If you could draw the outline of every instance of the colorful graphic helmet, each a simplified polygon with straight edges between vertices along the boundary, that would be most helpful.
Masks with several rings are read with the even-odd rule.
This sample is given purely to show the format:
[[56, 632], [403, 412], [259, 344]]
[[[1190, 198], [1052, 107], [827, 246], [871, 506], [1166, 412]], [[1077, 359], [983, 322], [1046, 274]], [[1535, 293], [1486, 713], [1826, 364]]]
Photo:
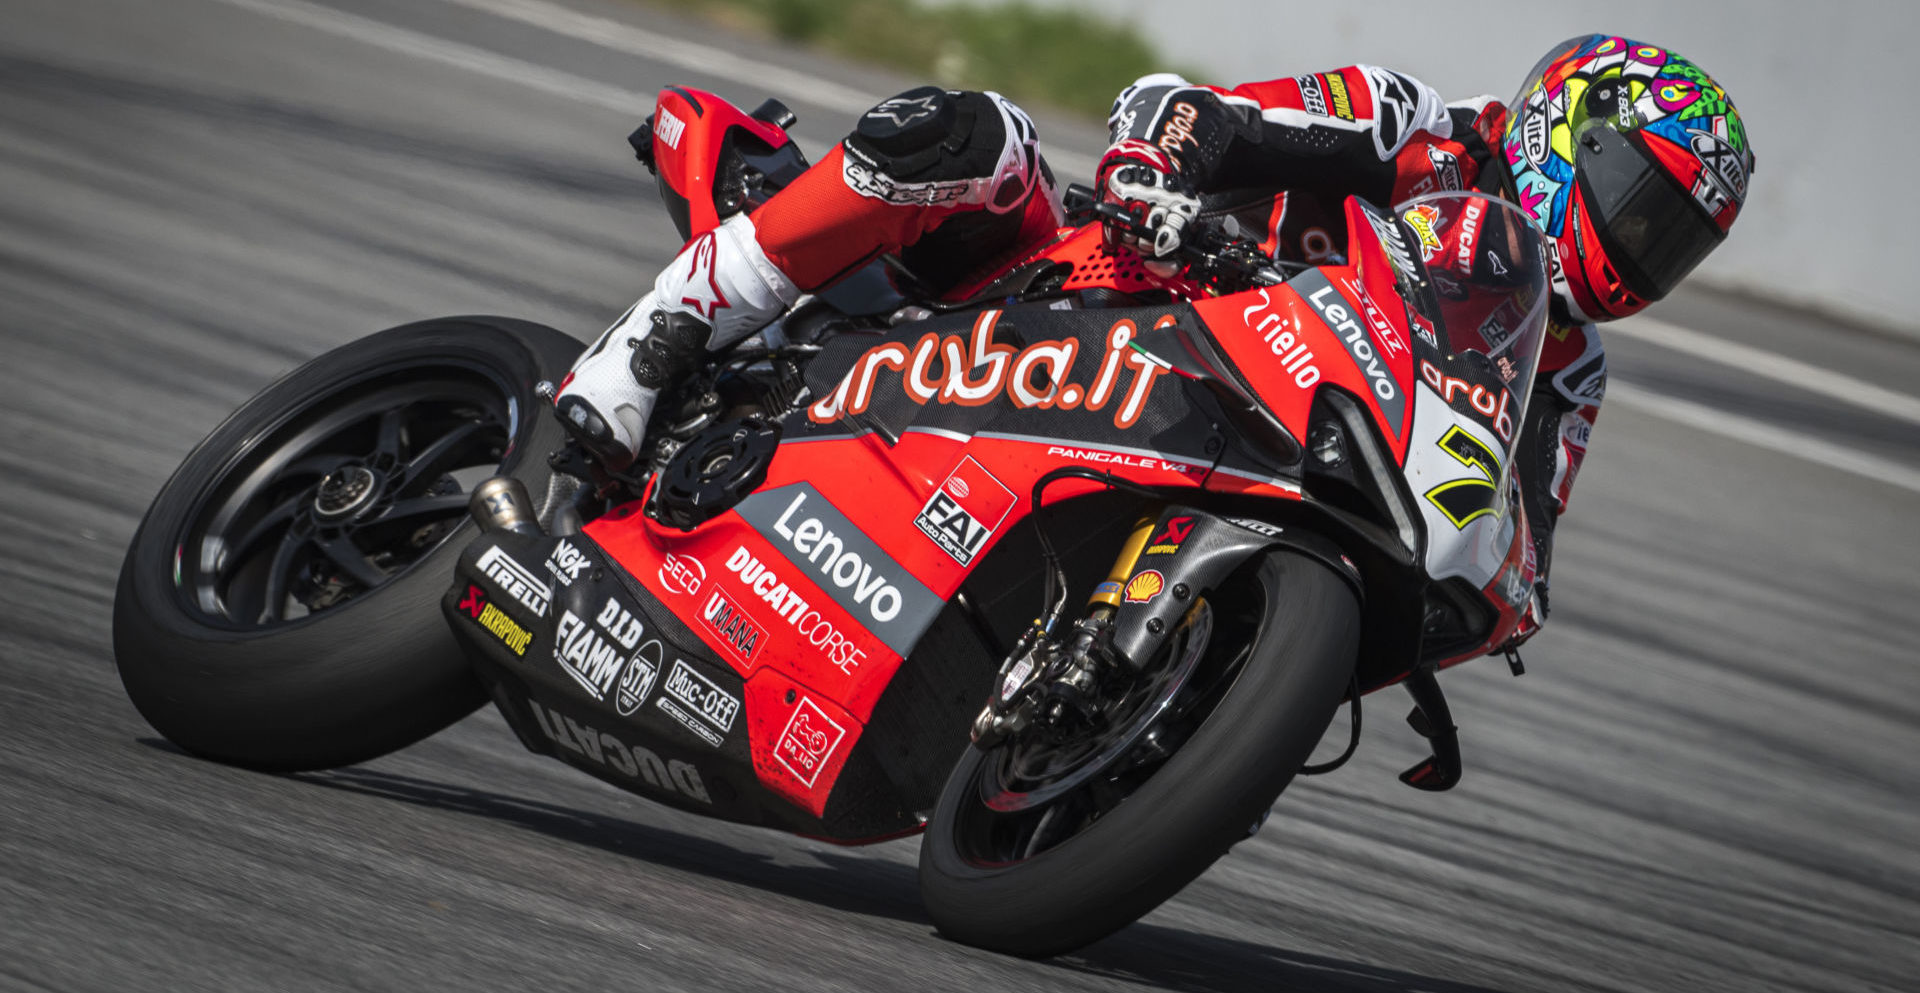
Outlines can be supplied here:
[[1665, 296], [1725, 237], [1744, 200], [1753, 157], [1741, 119], [1724, 90], [1694, 64], [1665, 49], [1614, 36], [1592, 35], [1561, 43], [1535, 66], [1510, 106], [1502, 146], [1517, 202], [1541, 224], [1554, 248], [1551, 270], [1556, 296], [1572, 320], [1601, 321], [1626, 316]]

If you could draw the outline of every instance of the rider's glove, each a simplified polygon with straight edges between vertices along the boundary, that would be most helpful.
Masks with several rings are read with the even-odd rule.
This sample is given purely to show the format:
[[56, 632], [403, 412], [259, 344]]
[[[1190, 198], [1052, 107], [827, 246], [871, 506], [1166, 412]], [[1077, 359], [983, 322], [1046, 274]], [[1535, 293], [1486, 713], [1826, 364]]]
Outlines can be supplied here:
[[1168, 259], [1179, 247], [1186, 229], [1200, 211], [1200, 201], [1190, 185], [1180, 177], [1176, 166], [1164, 151], [1148, 142], [1129, 138], [1113, 144], [1102, 157], [1095, 174], [1102, 201], [1123, 206], [1145, 233], [1129, 230], [1110, 222], [1104, 228], [1108, 245], [1125, 245], [1148, 259]]

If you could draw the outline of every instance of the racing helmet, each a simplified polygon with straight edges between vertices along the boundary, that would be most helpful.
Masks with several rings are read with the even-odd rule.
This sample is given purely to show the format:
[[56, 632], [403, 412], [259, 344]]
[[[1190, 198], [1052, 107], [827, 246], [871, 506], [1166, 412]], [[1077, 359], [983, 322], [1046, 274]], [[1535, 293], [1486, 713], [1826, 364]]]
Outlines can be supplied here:
[[1533, 68], [1510, 105], [1501, 145], [1516, 202], [1540, 223], [1552, 247], [1550, 266], [1558, 318], [1573, 321], [1602, 321], [1627, 316], [1664, 297], [1724, 239], [1743, 203], [1754, 161], [1743, 123], [1724, 89], [1691, 62], [1665, 49], [1619, 37], [1598, 34], [1571, 39], [1556, 46]]

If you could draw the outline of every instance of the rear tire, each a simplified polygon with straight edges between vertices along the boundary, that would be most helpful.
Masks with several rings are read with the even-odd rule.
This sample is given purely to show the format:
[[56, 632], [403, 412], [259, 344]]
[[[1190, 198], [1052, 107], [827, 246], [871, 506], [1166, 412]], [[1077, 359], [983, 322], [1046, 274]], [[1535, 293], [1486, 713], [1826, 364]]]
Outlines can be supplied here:
[[[1003, 828], [981, 798], [981, 782], [992, 754], [970, 747], [947, 784], [923, 838], [919, 869], [923, 899], [939, 931], [953, 940], [1003, 953], [1034, 957], [1059, 954], [1098, 940], [1149, 912], [1195, 879], [1257, 824], [1306, 760], [1335, 713], [1354, 668], [1360, 610], [1351, 588], [1327, 567], [1303, 555], [1282, 550], [1265, 556], [1255, 571], [1262, 617], [1249, 654], [1230, 686], [1192, 736], [1139, 787], [1071, 837], [1028, 857], [1008, 859], [985, 840]], [[1208, 651], [1237, 648], [1216, 635]]]
[[[486, 474], [511, 473], [542, 494], [549, 478], [546, 456], [564, 441], [558, 423], [534, 392], [538, 381], [560, 379], [582, 344], [552, 328], [503, 318], [463, 317], [414, 323], [368, 336], [305, 363], [248, 401], [193, 451], [161, 490], [135, 535], [120, 576], [114, 608], [114, 655], [127, 693], [143, 717], [168, 740], [196, 755], [261, 770], [294, 771], [354, 764], [411, 744], [474, 711], [485, 696], [437, 608], [460, 550], [475, 532], [464, 511], [464, 491]], [[323, 514], [317, 501], [324, 480], [356, 481], [363, 465], [378, 481], [357, 509]], [[350, 504], [361, 490], [342, 485], [337, 501]]]

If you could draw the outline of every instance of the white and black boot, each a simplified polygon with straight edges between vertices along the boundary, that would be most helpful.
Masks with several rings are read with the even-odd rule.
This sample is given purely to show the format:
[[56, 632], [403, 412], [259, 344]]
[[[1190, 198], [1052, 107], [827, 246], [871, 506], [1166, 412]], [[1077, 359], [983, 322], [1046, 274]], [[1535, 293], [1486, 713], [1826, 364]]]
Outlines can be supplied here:
[[660, 391], [695, 368], [705, 351], [721, 351], [752, 335], [784, 311], [800, 295], [797, 286], [766, 257], [749, 217], [740, 214], [690, 242], [656, 279], [655, 286], [585, 352], [562, 383], [554, 404], [562, 422], [606, 469], [623, 472], [636, 457]]

